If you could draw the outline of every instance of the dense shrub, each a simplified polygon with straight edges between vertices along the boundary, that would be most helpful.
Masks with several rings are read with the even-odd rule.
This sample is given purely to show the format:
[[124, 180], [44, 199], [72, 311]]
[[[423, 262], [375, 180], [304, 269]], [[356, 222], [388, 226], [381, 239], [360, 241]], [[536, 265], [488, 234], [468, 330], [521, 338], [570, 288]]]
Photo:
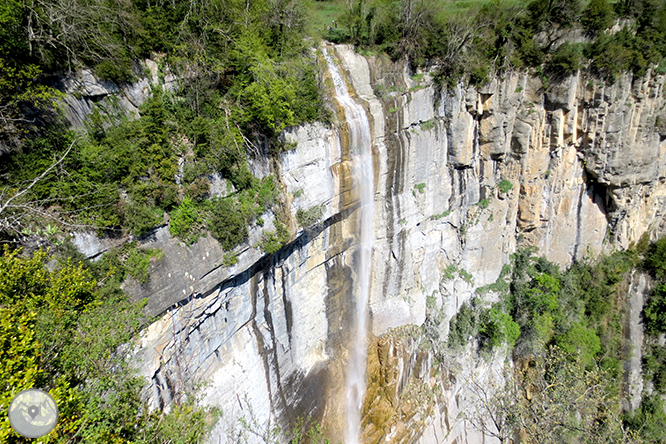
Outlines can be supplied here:
[[574, 73], [581, 67], [582, 51], [578, 46], [571, 44], [565, 42], [557, 48], [557, 50], [551, 55], [546, 68], [549, 73], [556, 78], [563, 78]]
[[647, 302], [644, 309], [644, 321], [647, 332], [653, 335], [656, 335], [662, 332], [666, 332], [666, 284], [662, 284], [655, 289]]
[[247, 224], [236, 206], [228, 199], [217, 199], [212, 202], [211, 216], [208, 223], [208, 227], [211, 233], [220, 243], [225, 250], [230, 250], [248, 238], [248, 229]]
[[[52, 272], [46, 268], [47, 254], [40, 251], [29, 257], [20, 257], [17, 251], [3, 249], [0, 253], [0, 336], [3, 346], [0, 350], [0, 382], [3, 388], [0, 405], [6, 411], [12, 398], [23, 389], [39, 387], [47, 391], [54, 397], [59, 409], [58, 426], [45, 438], [52, 442], [90, 443], [131, 442], [146, 444], [156, 442], [176, 442], [191, 444], [202, 441], [206, 430], [204, 418], [206, 411], [187, 401], [163, 416], [158, 413], [150, 414], [141, 396], [143, 382], [129, 366], [118, 349], [136, 335], [143, 321], [141, 311], [143, 304], [131, 304], [123, 294], [101, 296], [97, 291], [99, 285], [91, 272], [79, 264], [66, 260]], [[0, 440], [9, 443], [28, 442], [16, 434], [6, 419], [0, 423]], [[173, 427], [184, 416], [188, 417], [188, 428]], [[102, 278], [107, 279], [115, 272], [110, 271]]]
[[299, 223], [302, 227], [307, 228], [318, 222], [323, 214], [324, 208], [323, 204], [318, 206], [315, 206], [306, 210], [298, 209], [296, 216]]
[[614, 17], [614, 12], [612, 7], [607, 0], [591, 0], [584, 10], [581, 16], [581, 23], [584, 29], [589, 33], [599, 33], [612, 25]]
[[666, 278], [666, 237], [658, 240], [649, 246], [645, 258], [645, 264], [648, 270], [652, 273], [655, 278], [662, 280]]
[[477, 333], [478, 325], [478, 314], [475, 308], [470, 304], [463, 304], [456, 315], [449, 321], [449, 330], [448, 343], [450, 347], [455, 348], [461, 347], [468, 343], [469, 339]]
[[479, 329], [482, 339], [482, 346], [489, 349], [502, 346], [507, 344], [509, 351], [513, 348], [520, 334], [520, 327], [509, 314], [502, 310], [501, 306], [497, 305], [484, 312]]
[[170, 225], [169, 228], [171, 235], [176, 236], [189, 243], [190, 243], [196, 240], [196, 235], [195, 233], [196, 225], [200, 223], [198, 211], [190, 197], [185, 197], [178, 208], [171, 213]]
[[146, 205], [138, 204], [127, 204], [125, 207], [125, 221], [130, 233], [136, 236], [142, 236], [157, 226], [162, 220], [157, 212]]

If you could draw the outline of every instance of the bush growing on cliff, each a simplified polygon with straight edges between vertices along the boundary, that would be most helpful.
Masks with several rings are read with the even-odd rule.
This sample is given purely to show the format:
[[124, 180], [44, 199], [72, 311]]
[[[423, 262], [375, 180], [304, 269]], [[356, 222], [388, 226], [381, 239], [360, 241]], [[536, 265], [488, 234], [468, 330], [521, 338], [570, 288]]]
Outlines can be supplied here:
[[557, 79], [560, 79], [575, 73], [579, 69], [581, 68], [582, 51], [579, 45], [576, 45], [565, 42], [556, 49], [551, 55], [547, 63], [546, 68], [550, 75]]
[[511, 351], [520, 335], [520, 326], [515, 322], [511, 316], [502, 309], [501, 304], [497, 304], [483, 314], [479, 331], [482, 336], [482, 347], [492, 350], [492, 349], [506, 345]]
[[[47, 439], [51, 442], [92, 443], [167, 442], [171, 440], [191, 444], [199, 442], [205, 434], [204, 410], [186, 402], [167, 415], [156, 413], [150, 414], [140, 395], [143, 383], [128, 366], [118, 348], [136, 335], [143, 320], [141, 312], [142, 304], [132, 304], [124, 297], [104, 297], [97, 292], [98, 283], [82, 265], [67, 261], [53, 271], [46, 269], [47, 253], [40, 251], [29, 257], [21, 257], [18, 252], [4, 248], [0, 253], [0, 338], [4, 344], [0, 352], [0, 382], [4, 388], [0, 403], [5, 410], [13, 397], [22, 389], [39, 387], [52, 394], [59, 408], [59, 422]], [[15, 434], [6, 418], [0, 424], [0, 440], [9, 443], [23, 443], [29, 441]], [[172, 428], [166, 426], [181, 417], [183, 408], [187, 411], [188, 427]]]
[[581, 23], [584, 29], [589, 33], [598, 33], [605, 30], [612, 25], [615, 15], [612, 7], [607, 0], [591, 0], [584, 10], [581, 16]]
[[624, 415], [624, 425], [630, 430], [639, 431], [642, 442], [648, 444], [658, 444], [663, 443], [666, 436], [666, 413], [664, 413], [664, 403], [660, 396], [654, 394], [650, 396], [644, 395], [639, 409], [633, 413], [629, 412]]
[[467, 344], [470, 338], [476, 334], [478, 321], [478, 314], [473, 306], [469, 304], [463, 304], [457, 314], [449, 321], [449, 330], [448, 343], [451, 348], [459, 348]]
[[185, 197], [178, 208], [171, 213], [171, 217], [169, 229], [170, 233], [174, 236], [176, 236], [188, 243], [196, 242], [197, 236], [195, 232], [197, 223], [198, 225], [201, 221], [196, 208], [191, 198]]
[[264, 233], [261, 240], [260, 245], [263, 250], [269, 254], [273, 254], [280, 250], [285, 243], [289, 240], [289, 233], [286, 227], [283, 223], [278, 220], [275, 221], [276, 230], [272, 232]]
[[505, 179], [504, 179], [500, 181], [498, 185], [498, 190], [499, 188], [500, 192], [505, 194], [512, 189], [513, 189], [513, 184], [509, 181]]
[[208, 223], [208, 227], [211, 233], [220, 243], [225, 250], [231, 250], [237, 245], [246, 239], [248, 235], [248, 227], [239, 210], [229, 199], [217, 199], [212, 202], [211, 216]]
[[307, 210], [298, 209], [296, 216], [299, 223], [302, 227], [307, 228], [315, 224], [322, 217], [324, 210], [324, 205], [319, 205], [310, 208]]

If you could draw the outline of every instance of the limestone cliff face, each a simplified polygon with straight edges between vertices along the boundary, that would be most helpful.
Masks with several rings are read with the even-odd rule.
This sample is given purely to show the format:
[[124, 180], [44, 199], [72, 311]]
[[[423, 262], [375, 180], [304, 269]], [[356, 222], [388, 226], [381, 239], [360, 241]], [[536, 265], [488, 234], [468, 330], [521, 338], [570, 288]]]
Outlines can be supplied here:
[[[358, 55], [349, 47], [338, 46], [333, 49], [357, 101], [364, 106], [372, 124], [375, 181], [374, 244], [370, 304], [369, 387], [364, 407], [364, 442], [474, 443], [484, 439], [465, 417], [474, 399], [469, 382], [480, 375], [501, 375], [503, 356], [487, 362], [470, 352], [444, 356], [421, 346], [426, 318], [439, 337], [446, 338], [449, 320], [479, 287], [493, 283], [520, 243], [536, 245], [548, 258], [565, 266], [575, 260], [631, 245], [649, 229], [654, 235], [663, 234], [666, 205], [666, 119], [663, 76], [623, 77], [611, 86], [577, 75], [544, 90], [541, 80], [516, 72], [479, 89], [459, 85], [452, 91], [439, 92], [426, 72], [412, 77], [404, 65]], [[344, 378], [356, 272], [358, 232], [358, 188], [353, 179], [346, 126], [342, 117], [332, 127], [316, 124], [293, 128], [282, 135], [297, 146], [271, 166], [287, 193], [295, 240], [274, 255], [266, 256], [255, 246], [262, 228], [253, 227], [250, 242], [238, 248], [239, 263], [231, 267], [221, 266], [223, 253], [216, 243], [205, 239], [192, 247], [182, 246], [163, 229], [146, 243], [165, 249], [165, 260], [151, 264], [151, 283], [127, 285], [137, 297], [151, 297], [151, 314], [164, 313], [144, 333], [134, 361], [150, 382], [149, 396], [154, 405], [167, 405], [180, 388], [205, 382], [203, 402], [221, 407], [222, 414], [210, 442], [225, 442], [241, 418], [254, 419], [257, 428], [276, 423], [286, 427], [301, 417], [323, 422], [335, 442], [342, 439]], [[296, 211], [324, 204], [323, 222], [307, 230], [296, 226]], [[255, 169], [267, 172], [269, 164]]]
[[61, 106], [67, 119], [75, 129], [81, 129], [92, 113], [97, 112], [102, 122], [110, 124], [119, 116], [129, 116], [136, 119], [139, 114], [139, 108], [152, 94], [153, 88], [158, 87], [171, 92], [177, 88], [178, 78], [169, 71], [168, 67], [160, 67], [156, 61], [149, 59], [145, 59], [140, 67], [144, 71], [138, 80], [132, 83], [119, 84], [110, 80], [103, 81], [97, 78], [91, 70], [82, 70], [60, 78], [55, 87], [64, 93]]

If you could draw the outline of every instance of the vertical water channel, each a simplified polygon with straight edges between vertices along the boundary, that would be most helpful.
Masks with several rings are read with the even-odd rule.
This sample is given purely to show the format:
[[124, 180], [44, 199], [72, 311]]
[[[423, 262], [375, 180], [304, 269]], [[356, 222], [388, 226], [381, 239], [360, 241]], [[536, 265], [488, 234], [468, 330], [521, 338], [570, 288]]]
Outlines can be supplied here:
[[346, 419], [345, 444], [356, 444], [360, 441], [361, 427], [361, 411], [366, 388], [367, 330], [368, 306], [372, 267], [372, 251], [374, 240], [373, 226], [374, 204], [374, 176], [371, 145], [372, 141], [368, 117], [363, 107], [350, 96], [346, 83], [329, 53], [323, 47], [323, 53], [334, 84], [336, 99], [344, 111], [345, 117], [349, 132], [350, 152], [352, 156], [352, 168], [355, 185], [359, 187], [360, 208], [359, 241], [357, 252], [357, 284], [355, 288], [355, 305], [353, 313], [354, 319], [352, 328], [349, 360], [346, 375]]

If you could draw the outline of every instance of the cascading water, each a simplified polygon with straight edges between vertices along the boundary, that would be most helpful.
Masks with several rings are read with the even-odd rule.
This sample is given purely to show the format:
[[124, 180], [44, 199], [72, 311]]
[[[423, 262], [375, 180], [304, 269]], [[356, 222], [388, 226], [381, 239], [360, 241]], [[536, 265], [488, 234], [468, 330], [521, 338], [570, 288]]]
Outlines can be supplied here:
[[363, 107], [351, 98], [345, 81], [327, 51], [323, 47], [323, 53], [333, 80], [337, 100], [343, 108], [350, 135], [350, 151], [352, 155], [354, 177], [358, 184], [360, 197], [360, 230], [359, 237], [356, 300], [350, 357], [347, 369], [346, 382], [346, 421], [345, 440], [346, 444], [356, 444], [360, 441], [361, 427], [361, 410], [366, 388], [367, 332], [368, 301], [369, 297], [372, 260], [372, 250], [374, 241], [373, 228], [374, 202], [374, 174], [372, 161], [371, 138], [369, 120]]

